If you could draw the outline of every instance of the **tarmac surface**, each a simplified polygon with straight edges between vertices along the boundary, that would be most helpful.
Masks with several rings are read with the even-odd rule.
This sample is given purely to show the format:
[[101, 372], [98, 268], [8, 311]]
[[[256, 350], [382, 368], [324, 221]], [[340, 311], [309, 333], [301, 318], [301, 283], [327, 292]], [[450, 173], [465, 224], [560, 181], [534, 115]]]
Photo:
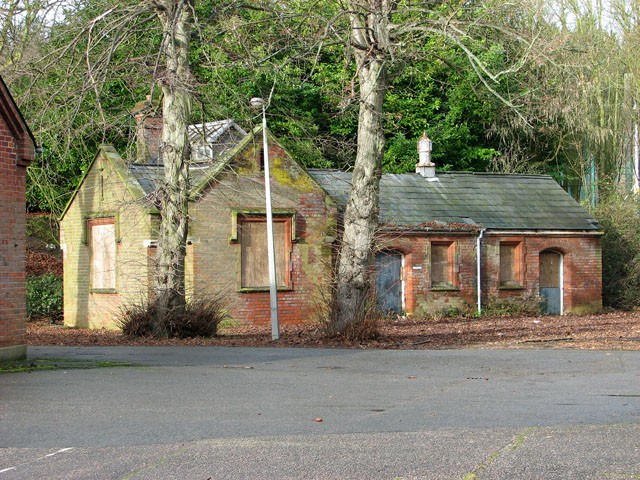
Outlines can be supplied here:
[[307, 479], [640, 479], [640, 352], [498, 350], [398, 351], [263, 348], [179, 347], [29, 347], [29, 357], [40, 358], [129, 362], [135, 366], [0, 374], [0, 480], [11, 479]]

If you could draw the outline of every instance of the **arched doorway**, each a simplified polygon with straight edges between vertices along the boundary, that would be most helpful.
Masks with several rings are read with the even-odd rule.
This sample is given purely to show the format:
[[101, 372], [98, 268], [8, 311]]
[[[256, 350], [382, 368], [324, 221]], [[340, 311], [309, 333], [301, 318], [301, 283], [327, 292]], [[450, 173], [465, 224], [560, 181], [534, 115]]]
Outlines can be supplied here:
[[402, 313], [403, 307], [403, 290], [402, 277], [403, 255], [397, 252], [384, 250], [377, 253], [375, 258], [376, 278], [376, 290], [378, 309], [384, 312], [390, 312], [398, 314]]
[[543, 311], [548, 314], [557, 315], [561, 315], [563, 308], [563, 258], [561, 254], [557, 252], [548, 250], [544, 251], [539, 254], [539, 287], [540, 297], [544, 300]]

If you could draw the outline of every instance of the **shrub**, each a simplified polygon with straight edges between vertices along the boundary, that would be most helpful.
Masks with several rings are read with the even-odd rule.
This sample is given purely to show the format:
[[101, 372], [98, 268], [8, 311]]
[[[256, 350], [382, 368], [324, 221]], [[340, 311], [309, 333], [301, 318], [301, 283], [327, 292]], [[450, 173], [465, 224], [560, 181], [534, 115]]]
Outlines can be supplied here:
[[63, 314], [63, 282], [62, 278], [49, 273], [42, 275], [28, 276], [26, 280], [26, 311], [28, 319], [32, 320], [40, 318], [48, 318], [54, 321], [61, 318]]
[[515, 302], [503, 301], [496, 301], [496, 300], [488, 302], [482, 306], [482, 312], [480, 316], [485, 317], [519, 316], [536, 316], [541, 314], [543, 303], [540, 297], [536, 296], [532, 296], [532, 297]]
[[382, 313], [377, 310], [377, 304], [372, 307], [367, 307], [365, 312], [357, 319], [349, 323], [340, 335], [348, 342], [356, 343], [361, 342], [365, 342], [379, 338], [379, 326], [382, 320], [386, 318]]
[[363, 303], [357, 310], [358, 314], [357, 318], [353, 319], [343, 330], [339, 331], [336, 329], [337, 321], [338, 306], [335, 297], [335, 281], [331, 289], [321, 291], [318, 301], [317, 318], [316, 318], [320, 325], [319, 329], [322, 335], [329, 338], [339, 337], [351, 343], [363, 342], [374, 340], [379, 337], [379, 324], [389, 316], [378, 310], [376, 298], [370, 291]]
[[607, 199], [602, 201], [592, 210], [592, 214], [598, 219], [600, 225], [604, 230], [602, 241], [603, 304], [614, 308], [631, 309], [640, 305], [640, 201], [634, 196], [623, 197], [617, 194], [613, 194]]
[[432, 320], [439, 321], [449, 318], [465, 318], [473, 315], [473, 310], [467, 303], [463, 306], [458, 307], [456, 306], [450, 306], [442, 308], [427, 314], [426, 317]]
[[[211, 337], [217, 334], [219, 323], [229, 319], [228, 312], [220, 298], [202, 298], [192, 299], [188, 301], [183, 311], [171, 312], [164, 320], [165, 329], [168, 337], [182, 338], [201, 337]], [[121, 309], [118, 318], [118, 323], [124, 334], [128, 336], [141, 337], [152, 335], [152, 323], [157, 311], [155, 305], [151, 303], [129, 304]]]

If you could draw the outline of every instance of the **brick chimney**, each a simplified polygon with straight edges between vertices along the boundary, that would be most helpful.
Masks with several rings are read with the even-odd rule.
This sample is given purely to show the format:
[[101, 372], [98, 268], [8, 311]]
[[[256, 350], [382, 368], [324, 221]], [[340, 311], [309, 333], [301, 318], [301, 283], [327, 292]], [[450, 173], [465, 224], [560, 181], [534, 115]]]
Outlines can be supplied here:
[[136, 121], [136, 163], [158, 164], [162, 163], [161, 147], [162, 139], [163, 120], [161, 115], [158, 111], [158, 107], [153, 105], [149, 96], [147, 96], [145, 101], [137, 103], [131, 113], [134, 117]]

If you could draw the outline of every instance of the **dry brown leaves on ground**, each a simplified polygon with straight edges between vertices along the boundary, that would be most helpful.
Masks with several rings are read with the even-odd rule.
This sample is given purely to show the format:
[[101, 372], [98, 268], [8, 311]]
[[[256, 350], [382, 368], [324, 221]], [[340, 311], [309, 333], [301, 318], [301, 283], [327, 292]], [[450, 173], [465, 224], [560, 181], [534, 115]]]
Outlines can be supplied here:
[[59, 325], [51, 325], [44, 321], [28, 323], [27, 336], [29, 345], [100, 346], [251, 346], [406, 349], [488, 348], [546, 348], [640, 350], [640, 312], [625, 312], [617, 311], [594, 315], [481, 317], [477, 318], [412, 319], [389, 319], [380, 326], [378, 339], [364, 343], [349, 343], [339, 338], [324, 338], [317, 324], [287, 325], [281, 327], [281, 340], [272, 342], [270, 325], [223, 327], [219, 336], [212, 338], [172, 339], [130, 338], [122, 335], [119, 331], [66, 328]]
[[46, 273], [52, 273], [57, 276], [62, 277], [63, 273], [63, 263], [61, 259], [49, 253], [28, 249], [26, 250], [26, 273], [28, 276], [33, 275], [43, 275]]

